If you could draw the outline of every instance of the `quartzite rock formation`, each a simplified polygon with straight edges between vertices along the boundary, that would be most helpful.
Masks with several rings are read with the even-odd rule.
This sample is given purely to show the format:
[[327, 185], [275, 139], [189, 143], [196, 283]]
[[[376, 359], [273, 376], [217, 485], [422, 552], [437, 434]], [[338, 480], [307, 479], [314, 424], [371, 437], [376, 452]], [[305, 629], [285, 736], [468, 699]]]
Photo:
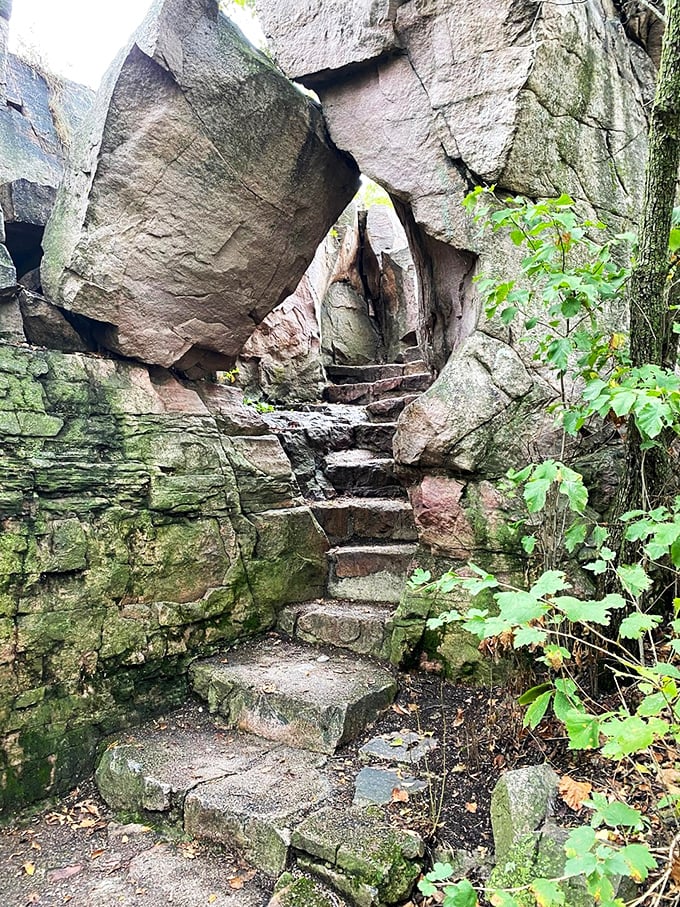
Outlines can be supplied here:
[[[568, 191], [584, 206], [623, 226], [633, 222], [642, 179], [646, 99], [653, 79], [650, 58], [629, 42], [609, 0], [564, 5], [505, 0], [473, 7], [462, 0], [355, 1], [309, 0], [302, 9], [272, 0], [261, 11], [286, 69], [315, 86], [325, 105], [332, 139], [393, 194], [418, 271], [418, 310], [406, 307], [389, 327], [391, 351], [382, 350], [377, 317], [359, 350], [338, 316], [330, 359], [329, 407], [259, 419], [234, 388], [176, 378], [164, 365], [193, 374], [232, 363], [258, 323], [295, 289], [318, 244], [356, 189], [357, 168], [330, 143], [319, 108], [287, 82], [218, 11], [216, 0], [157, 1], [145, 25], [109, 73], [78, 145], [46, 237], [45, 285], [55, 306], [68, 308], [69, 323], [109, 350], [106, 356], [32, 348], [0, 334], [0, 806], [56, 794], [86, 770], [101, 736], [185, 697], [187, 664], [199, 653], [240, 641], [273, 626], [281, 606], [280, 624], [307, 641], [334, 643], [346, 637], [353, 651], [398, 657], [420, 640], [430, 605], [402, 593], [415, 548], [411, 511], [390, 453], [397, 418], [395, 453], [407, 477], [420, 540], [419, 563], [439, 571], [438, 555], [468, 557], [506, 575], [523, 570], [495, 479], [526, 453], [527, 439], [550, 447], [543, 407], [554, 391], [503, 325], [481, 322], [472, 280], [475, 270], [506, 272], [513, 250], [479, 236], [460, 210], [463, 193], [477, 180], [494, 180], [504, 190], [539, 196]], [[0, 182], [6, 222], [50, 197], [62, 167], [57, 116], [10, 85], [0, 114]], [[403, 301], [408, 261], [385, 255], [391, 240], [370, 217], [359, 231], [349, 222], [323, 277], [334, 291]], [[13, 302], [19, 340], [72, 348], [79, 340], [38, 295], [25, 291]], [[433, 643], [450, 674], [475, 672], [478, 649], [450, 635]], [[44, 160], [45, 180], [24, 165], [3, 175], [9, 161], [41, 161], [27, 143], [31, 131], [55, 138], [54, 168]], [[369, 364], [374, 356], [393, 355], [414, 327], [439, 377], [429, 390], [430, 374], [414, 347], [390, 365]], [[284, 440], [308, 494], [357, 497], [307, 506], [275, 430]], [[311, 329], [299, 362], [319, 359]], [[337, 597], [336, 608], [320, 611], [313, 599]], [[16, 64], [28, 84], [39, 85], [35, 72]], [[383, 266], [381, 276], [367, 252], [366, 237]], [[0, 1], [0, 48], [8, 7]], [[153, 365], [115, 361], [117, 352]], [[344, 625], [346, 601], [360, 605]], [[366, 614], [363, 599], [385, 606]], [[4, 269], [12, 290], [14, 260]]]
[[405, 466], [497, 477], [517, 461], [523, 465], [534, 441], [546, 452], [552, 439], [542, 411], [556, 391], [535, 369], [526, 345], [515, 344], [507, 327], [484, 319], [471, 277], [479, 272], [503, 275], [516, 272], [517, 260], [508, 241], [481, 236], [460, 205], [465, 193], [477, 183], [494, 183], [503, 191], [544, 198], [568, 192], [587, 215], [594, 212], [615, 227], [634, 224], [641, 192], [646, 145], [646, 106], [654, 81], [653, 64], [643, 49], [627, 37], [618, 11], [610, 0], [590, 0], [576, 4], [537, 4], [529, 0], [500, 0], [480, 5], [461, 0], [408, 0], [404, 2], [357, 0], [349, 7], [334, 0], [310, 0], [292, 13], [285, 0], [268, 0], [257, 7], [283, 71], [318, 91], [333, 141], [354, 156], [363, 172], [389, 190], [406, 229], [416, 265], [420, 294], [419, 345], [441, 375], [429, 390], [404, 410], [395, 439], [395, 458]]
[[[528, 344], [519, 343], [521, 332], [485, 319], [472, 277], [480, 273], [504, 279], [518, 274], [518, 251], [499, 234], [482, 234], [460, 205], [474, 185], [494, 183], [500, 192], [537, 198], [571, 195], [584, 215], [600, 217], [615, 229], [634, 229], [642, 190], [648, 112], [655, 76], [652, 58], [625, 31], [634, 25], [612, 0], [586, 0], [580, 3], [536, 3], [531, 0], [501, 0], [477, 5], [463, 0], [360, 0], [308, 0], [293, 11], [285, 0], [260, 0], [257, 9], [283, 71], [318, 92], [333, 142], [354, 157], [363, 173], [389, 190], [407, 234], [416, 268], [419, 295], [417, 325], [420, 349], [439, 375], [431, 387], [403, 409], [394, 438], [394, 458], [409, 489], [421, 542], [418, 563], [436, 575], [469, 559], [506, 578], [523, 575], [524, 553], [506, 525], [521, 516], [500, 492], [498, 480], [511, 468], [559, 454], [557, 434], [545, 407], [560, 395], [551, 375], [538, 371]], [[479, 654], [471, 639], [451, 625], [441, 634], [423, 634], [424, 619], [435, 610], [457, 605], [406, 591], [395, 618], [405, 651], [417, 643], [442, 661], [451, 676]], [[579, 453], [595, 487], [607, 471], [611, 499], [611, 457], [607, 450], [595, 457], [604, 440], [597, 434]]]
[[0, 472], [0, 809], [60, 791], [89, 767], [99, 737], [138, 716], [183, 698], [186, 665], [197, 652], [255, 634], [273, 624], [280, 603], [317, 597], [324, 590], [327, 541], [302, 499], [284, 451], [255, 412], [243, 405], [237, 390], [210, 385], [185, 385], [165, 371], [96, 357], [0, 344]]
[[193, 372], [230, 366], [257, 324], [297, 286], [320, 241], [357, 189], [356, 166], [330, 144], [319, 107], [287, 81], [262, 54], [254, 50], [218, 8], [217, 0], [168, 0], [157, 2], [131, 43], [105, 76], [46, 233], [43, 281], [47, 294], [65, 307], [99, 323], [98, 340], [109, 349], [146, 362]]

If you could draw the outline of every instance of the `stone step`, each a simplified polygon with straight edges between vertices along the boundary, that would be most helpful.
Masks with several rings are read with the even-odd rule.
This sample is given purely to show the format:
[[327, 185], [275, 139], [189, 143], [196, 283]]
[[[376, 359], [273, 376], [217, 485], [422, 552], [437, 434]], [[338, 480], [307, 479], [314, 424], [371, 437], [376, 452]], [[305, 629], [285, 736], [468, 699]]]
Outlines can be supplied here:
[[394, 541], [415, 541], [418, 537], [411, 505], [408, 501], [380, 498], [348, 498], [350, 497], [312, 503], [311, 507], [315, 517], [332, 543], [336, 544], [358, 539], [366, 540], [378, 539]]
[[348, 895], [353, 903], [364, 907], [404, 903], [411, 893], [422, 868], [425, 844], [417, 833], [395, 827], [380, 810], [367, 810], [355, 807], [341, 810], [325, 805], [305, 819], [292, 833], [292, 845], [297, 854], [298, 867], [318, 877], [343, 895]]
[[359, 735], [393, 699], [396, 693], [396, 683], [388, 671], [354, 655], [350, 657], [336, 649], [325, 656], [307, 646], [266, 638], [239, 647], [224, 656], [195, 662], [189, 669], [190, 682], [195, 692], [207, 701], [210, 711], [224, 717], [230, 726], [294, 747], [332, 754], [338, 747]]
[[358, 448], [371, 450], [392, 456], [394, 435], [396, 431], [396, 422], [362, 422], [354, 426], [353, 432], [354, 446]]
[[416, 345], [405, 349], [396, 357], [400, 363], [407, 363], [417, 361], [422, 361], [422, 355], [421, 351]]
[[411, 568], [411, 563], [417, 546], [412, 544], [393, 544], [391, 545], [356, 545], [335, 547], [328, 552], [329, 566], [328, 593], [332, 598], [385, 603], [398, 603]]
[[334, 489], [340, 493], [360, 497], [374, 496], [389, 497], [405, 497], [406, 493], [395, 475], [393, 458], [377, 454], [373, 451], [362, 449], [352, 449], [332, 452], [325, 459], [324, 473]]
[[296, 867], [294, 871], [284, 873], [276, 883], [274, 895], [268, 903], [267, 907], [347, 907], [355, 902], [346, 899], [340, 895], [333, 889], [311, 873], [303, 873]]
[[336, 403], [366, 405], [379, 400], [402, 395], [406, 393], [425, 390], [432, 384], [432, 378], [429, 372], [424, 372], [390, 378], [386, 378], [372, 382], [349, 384], [330, 384], [324, 390], [324, 399], [329, 402]]
[[375, 401], [366, 405], [366, 412], [370, 420], [379, 423], [392, 422], [396, 422], [404, 408], [418, 398], [420, 394], [406, 394], [406, 395]]
[[390, 363], [388, 364], [375, 364], [359, 366], [345, 366], [339, 365], [327, 366], [325, 370], [328, 378], [333, 384], [350, 384], [371, 383], [384, 379], [388, 379], [402, 376], [405, 372], [405, 363]]
[[391, 627], [392, 607], [365, 602], [340, 601], [324, 599], [318, 601], [289, 605], [280, 612], [278, 620], [278, 629], [289, 636], [314, 645], [331, 645], [376, 658], [387, 658], [389, 654], [389, 639]]
[[429, 372], [427, 364], [423, 359], [416, 359], [409, 362], [405, 362], [403, 366], [404, 371], [403, 372], [404, 375], [410, 375]]
[[188, 835], [237, 847], [254, 866], [272, 875], [277, 875], [285, 868], [289, 854], [290, 830], [332, 793], [332, 785], [322, 770], [326, 757], [226, 729], [223, 723], [210, 718], [195, 704], [138, 729], [132, 734], [118, 740], [105, 751], [96, 771], [96, 782], [105, 801], [116, 811], [137, 815], [156, 824], [160, 818], [180, 825]]

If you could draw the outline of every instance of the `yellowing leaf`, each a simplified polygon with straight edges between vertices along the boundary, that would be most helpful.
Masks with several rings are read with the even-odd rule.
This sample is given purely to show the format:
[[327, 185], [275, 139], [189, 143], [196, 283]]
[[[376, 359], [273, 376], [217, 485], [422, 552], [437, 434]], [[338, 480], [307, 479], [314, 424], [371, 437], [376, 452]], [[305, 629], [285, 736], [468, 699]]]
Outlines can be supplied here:
[[36, 869], [35, 864], [30, 862], [26, 862], [22, 868], [25, 874], [29, 876], [34, 876]]
[[568, 775], [564, 775], [560, 781], [558, 790], [562, 799], [570, 809], [576, 812], [580, 811], [585, 800], [589, 797], [592, 790], [592, 785], [587, 782], [579, 782], [572, 778]]

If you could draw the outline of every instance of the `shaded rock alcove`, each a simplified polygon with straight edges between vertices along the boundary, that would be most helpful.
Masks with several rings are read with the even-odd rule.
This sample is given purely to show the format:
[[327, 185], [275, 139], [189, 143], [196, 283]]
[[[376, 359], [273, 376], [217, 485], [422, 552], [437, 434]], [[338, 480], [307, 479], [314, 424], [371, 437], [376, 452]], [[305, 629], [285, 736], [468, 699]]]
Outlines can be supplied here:
[[39, 289], [38, 269], [42, 256], [42, 240], [44, 228], [53, 207], [57, 188], [63, 176], [64, 160], [73, 135], [89, 108], [93, 95], [89, 89], [43, 71], [6, 50], [7, 28], [12, 4], [6, 4], [0, 11], [0, 144], [3, 152], [0, 158], [0, 293], [6, 298], [11, 295], [18, 281], [33, 289]]
[[405, 232], [387, 196], [378, 205], [363, 202], [360, 193], [344, 212], [319, 247], [311, 264], [294, 293], [272, 311], [254, 331], [240, 352], [235, 379], [249, 397], [263, 398], [270, 403], [292, 405], [321, 402], [329, 371], [336, 367], [372, 366], [398, 361], [417, 345], [419, 319], [416, 270]]

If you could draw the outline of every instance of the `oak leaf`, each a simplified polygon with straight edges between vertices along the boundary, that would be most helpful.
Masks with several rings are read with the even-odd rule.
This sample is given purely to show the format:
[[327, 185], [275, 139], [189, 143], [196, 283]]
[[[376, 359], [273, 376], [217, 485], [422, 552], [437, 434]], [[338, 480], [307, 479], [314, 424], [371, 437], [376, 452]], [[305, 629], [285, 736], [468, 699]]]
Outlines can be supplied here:
[[592, 790], [592, 785], [587, 782], [579, 782], [567, 775], [563, 775], [560, 781], [558, 789], [562, 799], [570, 809], [576, 812], [580, 811], [585, 800], [589, 797]]

